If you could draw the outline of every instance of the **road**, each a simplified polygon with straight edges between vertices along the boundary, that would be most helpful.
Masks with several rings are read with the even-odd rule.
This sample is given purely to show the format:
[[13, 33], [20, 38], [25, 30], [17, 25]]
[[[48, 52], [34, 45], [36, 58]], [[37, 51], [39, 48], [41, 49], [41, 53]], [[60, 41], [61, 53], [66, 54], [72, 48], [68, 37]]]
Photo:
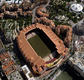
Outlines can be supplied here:
[[40, 6], [38, 6], [34, 8], [32, 12], [33, 12], [32, 17], [32, 22], [33, 24], [35, 19], [36, 13], [36, 9]]
[[[36, 16], [36, 9], [40, 6], [38, 6], [34, 8], [32, 12], [33, 12], [32, 17], [32, 22], [33, 24]], [[43, 7], [44, 8], [45, 8], [49, 5], [50, 1], [51, 0], [48, 0], [47, 4], [42, 5]]]

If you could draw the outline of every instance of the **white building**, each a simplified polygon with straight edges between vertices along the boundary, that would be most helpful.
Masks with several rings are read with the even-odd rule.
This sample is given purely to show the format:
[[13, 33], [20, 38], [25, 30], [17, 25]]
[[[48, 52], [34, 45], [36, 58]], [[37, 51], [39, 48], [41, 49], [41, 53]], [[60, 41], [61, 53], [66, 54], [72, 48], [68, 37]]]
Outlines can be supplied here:
[[2, 5], [4, 3], [8, 3], [9, 4], [13, 3], [20, 4], [24, 1], [22, 0], [0, 0], [0, 5]]
[[80, 4], [73, 3], [75, 4], [71, 4], [70, 9], [75, 12], [82, 12], [83, 8], [84, 7]]
[[28, 65], [24, 65], [23, 67], [22, 65], [22, 69], [28, 80], [35, 80], [35, 79], [27, 66]]

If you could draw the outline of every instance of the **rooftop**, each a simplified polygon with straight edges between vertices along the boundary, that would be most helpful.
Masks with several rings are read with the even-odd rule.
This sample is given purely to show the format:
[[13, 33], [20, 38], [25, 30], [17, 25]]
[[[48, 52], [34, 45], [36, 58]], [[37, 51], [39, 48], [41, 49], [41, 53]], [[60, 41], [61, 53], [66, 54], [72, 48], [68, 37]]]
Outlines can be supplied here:
[[16, 71], [12, 73], [8, 76], [8, 80], [23, 80], [23, 79], [18, 71]]
[[2, 65], [2, 68], [6, 76], [7, 76], [16, 70], [14, 63], [10, 56], [8, 52], [4, 52], [6, 53], [1, 53], [0, 56], [0, 61]]

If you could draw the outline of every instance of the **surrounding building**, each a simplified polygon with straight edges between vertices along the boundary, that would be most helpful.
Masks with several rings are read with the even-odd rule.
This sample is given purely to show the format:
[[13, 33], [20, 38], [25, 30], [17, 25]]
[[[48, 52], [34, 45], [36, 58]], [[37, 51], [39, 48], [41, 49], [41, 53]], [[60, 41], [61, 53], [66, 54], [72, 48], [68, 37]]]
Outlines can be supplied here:
[[84, 19], [80, 21], [73, 27], [73, 33], [77, 35], [81, 35], [80, 36], [84, 35]]
[[76, 53], [73, 55], [74, 56], [70, 58], [69, 61], [70, 66], [72, 66], [83, 78], [84, 76], [84, 53]]
[[13, 3], [20, 4], [24, 1], [22, 0], [0, 0], [0, 5], [2, 5], [4, 3], [12, 4]]
[[76, 49], [75, 50], [75, 54], [71, 57], [69, 58], [69, 62], [70, 66], [72, 66], [84, 79], [84, 36], [81, 37], [77, 40], [76, 40], [74, 45]]
[[38, 16], [43, 17], [49, 17], [49, 14], [45, 13], [46, 9], [41, 6], [38, 8], [37, 7], [36, 13]]
[[74, 3], [75, 4], [71, 4], [70, 9], [74, 12], [82, 12], [83, 8], [84, 7], [80, 4]]
[[55, 29], [55, 25], [53, 21], [45, 17], [39, 17], [41, 18], [36, 18], [36, 21], [35, 22], [46, 24], [48, 26], [53, 29]]
[[5, 53], [0, 53], [0, 60], [2, 67], [2, 69], [6, 76], [10, 75], [10, 74], [16, 70], [15, 64], [13, 60], [11, 58], [9, 54], [9, 52], [3, 52]]
[[16, 69], [16, 66], [14, 62], [11, 57], [10, 53], [5, 51], [4, 47], [3, 49], [3, 44], [1, 40], [0, 41], [0, 74], [1, 78], [4, 78], [5, 76], [6, 80], [23, 80], [23, 79], [20, 74]]
[[21, 76], [19, 71], [17, 71], [15, 62], [13, 60], [9, 52], [5, 50], [4, 46], [0, 38], [0, 78], [1, 76], [0, 80], [23, 80], [22, 76]]
[[[18, 3], [14, 4], [10, 4], [13, 2], [3, 2], [6, 3], [11, 3], [9, 4], [3, 4], [1, 7], [0, 12], [0, 16], [1, 20], [3, 18], [11, 18], [15, 19], [19, 17], [19, 16], [22, 17], [27, 17], [32, 14], [32, 10], [31, 12], [32, 8], [30, 11], [29, 9], [31, 6], [32, 5], [26, 5], [29, 4], [31, 3], [27, 2], [23, 2], [22, 4], [21, 2], [21, 5], [16, 4]], [[19, 1], [21, 0], [17, 0]], [[27, 4], [25, 5], [25, 3]], [[2, 4], [2, 3], [1, 2], [1, 4]], [[9, 34], [9, 33], [8, 32], [8, 34]]]
[[58, 36], [63, 36], [61, 38], [64, 42], [64, 43], [68, 48], [70, 44], [70, 43], [72, 40], [72, 28], [70, 26], [62, 25], [58, 25], [56, 28], [56, 32]]
[[[2, 80], [2, 79], [5, 75], [2, 69], [2, 64], [0, 60], [0, 80]], [[4, 46], [1, 39], [0, 40], [0, 54], [4, 52], [5, 52], [4, 47]]]
[[12, 73], [8, 76], [7, 75], [8, 80], [24, 80], [18, 71], [16, 71]]
[[24, 65], [23, 67], [22, 65], [22, 70], [26, 76], [28, 80], [35, 80], [35, 77], [34, 79], [33, 75], [27, 66], [28, 65]]

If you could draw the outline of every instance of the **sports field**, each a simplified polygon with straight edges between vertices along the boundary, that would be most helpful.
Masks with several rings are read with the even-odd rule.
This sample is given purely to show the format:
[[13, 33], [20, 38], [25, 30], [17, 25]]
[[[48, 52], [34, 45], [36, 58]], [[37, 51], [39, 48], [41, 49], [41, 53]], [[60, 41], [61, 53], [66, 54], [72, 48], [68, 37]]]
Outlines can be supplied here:
[[35, 36], [29, 39], [28, 40], [32, 47], [36, 52], [37, 54], [43, 58], [44, 57], [51, 53], [51, 52], [45, 44], [40, 38], [38, 35]]

